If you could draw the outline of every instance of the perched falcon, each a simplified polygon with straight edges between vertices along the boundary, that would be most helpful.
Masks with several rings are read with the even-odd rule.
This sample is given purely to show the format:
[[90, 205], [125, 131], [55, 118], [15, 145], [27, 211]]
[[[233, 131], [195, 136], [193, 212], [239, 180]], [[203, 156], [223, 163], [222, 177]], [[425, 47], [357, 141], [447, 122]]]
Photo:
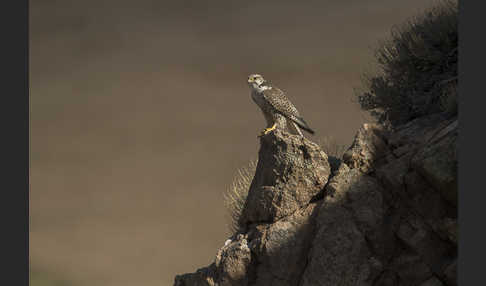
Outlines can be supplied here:
[[308, 125], [300, 115], [298, 111], [281, 90], [267, 82], [260, 74], [253, 74], [248, 77], [248, 83], [251, 89], [251, 96], [254, 102], [260, 107], [267, 122], [267, 128], [263, 130], [259, 136], [262, 136], [277, 128], [283, 130], [287, 127], [287, 123], [289, 123], [289, 127], [293, 128], [299, 135], [303, 137], [303, 135], [299, 128], [299, 127], [313, 135], [314, 132]]

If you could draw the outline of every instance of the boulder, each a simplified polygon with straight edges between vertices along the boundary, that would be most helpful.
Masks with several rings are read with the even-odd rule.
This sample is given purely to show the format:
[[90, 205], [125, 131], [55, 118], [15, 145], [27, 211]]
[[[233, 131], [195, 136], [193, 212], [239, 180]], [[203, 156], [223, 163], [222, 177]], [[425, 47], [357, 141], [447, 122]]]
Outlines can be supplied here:
[[256, 286], [285, 286], [298, 285], [306, 264], [307, 256], [313, 236], [315, 223], [313, 221], [317, 207], [317, 203], [312, 203], [297, 212], [272, 224], [254, 224], [250, 226], [248, 233], [234, 235], [219, 249], [214, 262], [208, 267], [199, 270], [195, 273], [180, 275], [176, 276], [174, 286], [245, 286], [249, 285]]
[[306, 265], [307, 257], [315, 229], [314, 217], [319, 205], [315, 203], [311, 203], [306, 207], [272, 224], [264, 225], [260, 225], [250, 232], [254, 239], [251, 240], [251, 246], [257, 265], [255, 279], [252, 285], [259, 286], [287, 286], [298, 285]]
[[312, 247], [309, 253], [309, 261], [302, 278], [301, 285], [370, 285], [382, 270], [383, 265], [381, 249], [384, 248], [381, 231], [383, 222], [382, 189], [376, 180], [356, 169], [351, 169], [343, 163], [326, 188], [326, 195], [320, 207], [316, 221], [317, 232], [312, 242]]
[[327, 156], [318, 145], [305, 138], [282, 131], [277, 129], [261, 137], [261, 142], [256, 170], [240, 220], [240, 225], [244, 226], [254, 223], [271, 223], [291, 214], [297, 210], [309, 204], [311, 200], [320, 194], [328, 180], [331, 171]]

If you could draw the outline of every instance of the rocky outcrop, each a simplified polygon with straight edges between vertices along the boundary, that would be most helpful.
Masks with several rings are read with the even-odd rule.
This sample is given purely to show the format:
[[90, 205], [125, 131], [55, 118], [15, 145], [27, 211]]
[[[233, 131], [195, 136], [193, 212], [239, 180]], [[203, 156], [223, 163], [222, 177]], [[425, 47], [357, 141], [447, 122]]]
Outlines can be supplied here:
[[[455, 262], [457, 258], [457, 155], [456, 151], [458, 130], [457, 118], [446, 120], [442, 119], [440, 115], [435, 115], [417, 119], [409, 123], [390, 135], [389, 140], [390, 151], [394, 155], [389, 157], [388, 161], [377, 167], [375, 176], [387, 190], [385, 203], [390, 217], [389, 227], [397, 239], [393, 242], [398, 252], [390, 254], [391, 270], [403, 285], [429, 285], [430, 281], [438, 281], [442, 283], [436, 285], [456, 285]], [[404, 266], [401, 262], [413, 258], [414, 262]]]
[[261, 145], [255, 175], [250, 187], [245, 205], [240, 220], [240, 225], [245, 226], [252, 223], [265, 222], [270, 223], [289, 215], [306, 205], [323, 190], [331, 171], [327, 156], [316, 144], [305, 138], [277, 130], [261, 138]]
[[275, 131], [262, 137], [257, 170], [250, 188], [240, 223], [241, 230], [232, 236], [217, 253], [214, 263], [193, 273], [175, 276], [175, 285], [292, 285], [300, 286], [321, 285], [456, 285], [457, 271], [457, 118], [445, 119], [438, 114], [413, 120], [391, 133], [374, 124], [365, 124], [358, 132], [338, 169], [331, 176], [326, 154], [310, 141], [281, 131]]
[[195, 273], [176, 276], [174, 285], [178, 286], [201, 285], [221, 286], [232, 285], [281, 285], [285, 286], [298, 285], [306, 264], [307, 257], [315, 229], [313, 221], [318, 204], [310, 202], [307, 206], [272, 224], [253, 224], [246, 233], [233, 235], [218, 252], [214, 263], [207, 267], [200, 269]]
[[312, 242], [312, 249], [308, 254], [308, 264], [302, 278], [302, 283], [298, 285], [370, 285], [374, 278], [379, 274], [383, 267], [379, 257], [382, 251], [383, 241], [382, 231], [383, 215], [382, 189], [376, 180], [356, 169], [350, 169], [344, 162], [326, 188], [327, 194], [320, 207], [316, 221], [317, 231]]
[[174, 284], [179, 286], [188, 285], [295, 285], [299, 283], [307, 261], [307, 256], [315, 230], [315, 217], [319, 204], [315, 202], [322, 199], [325, 185], [331, 172], [327, 156], [319, 146], [305, 138], [277, 130], [262, 137], [257, 167], [240, 220], [240, 232], [231, 237], [219, 251], [213, 264], [194, 273], [177, 276]]

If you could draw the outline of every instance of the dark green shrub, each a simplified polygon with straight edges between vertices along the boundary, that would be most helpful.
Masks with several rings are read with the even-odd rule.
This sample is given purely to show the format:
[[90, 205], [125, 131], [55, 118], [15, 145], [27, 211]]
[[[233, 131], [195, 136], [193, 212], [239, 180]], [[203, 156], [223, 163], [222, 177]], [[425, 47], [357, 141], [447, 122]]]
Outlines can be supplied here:
[[367, 110], [381, 123], [391, 126], [395, 126], [421, 116], [444, 111], [444, 94], [450, 91], [451, 83], [457, 86], [458, 44], [458, 5], [456, 1], [443, 1], [441, 4], [429, 9], [419, 16], [410, 19], [402, 25], [393, 28], [389, 39], [381, 43], [375, 55], [380, 70], [375, 74], [364, 74], [365, 91], [357, 94], [358, 100], [363, 110]]

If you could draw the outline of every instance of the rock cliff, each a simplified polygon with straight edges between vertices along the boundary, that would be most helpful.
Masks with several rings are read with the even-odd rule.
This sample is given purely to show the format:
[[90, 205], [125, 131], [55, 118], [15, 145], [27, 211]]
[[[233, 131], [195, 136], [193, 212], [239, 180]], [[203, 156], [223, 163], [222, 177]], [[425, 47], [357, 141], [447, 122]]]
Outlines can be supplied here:
[[240, 230], [227, 240], [217, 253], [213, 264], [189, 274], [176, 275], [174, 286], [219, 285], [268, 285], [299, 286], [322, 285], [414, 285], [425, 286], [456, 285], [457, 251], [457, 118], [447, 119], [438, 114], [416, 119], [390, 132], [375, 124], [364, 124], [359, 130], [350, 148], [346, 151], [338, 168], [331, 171], [327, 156], [317, 145], [306, 139], [277, 130], [262, 137], [257, 167], [240, 220]]

